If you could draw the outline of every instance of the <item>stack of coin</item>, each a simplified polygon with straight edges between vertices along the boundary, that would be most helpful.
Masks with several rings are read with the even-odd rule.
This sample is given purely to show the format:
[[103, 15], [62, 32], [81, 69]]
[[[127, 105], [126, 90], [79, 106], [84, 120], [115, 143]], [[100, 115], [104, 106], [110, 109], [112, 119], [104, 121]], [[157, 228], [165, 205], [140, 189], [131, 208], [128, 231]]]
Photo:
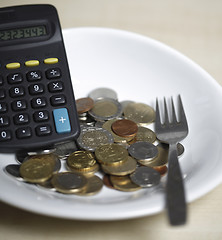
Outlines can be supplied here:
[[[151, 188], [158, 185], [162, 176], [167, 174], [168, 145], [159, 142], [152, 128], [152, 124], [155, 120], [155, 112], [153, 108], [147, 104], [134, 102], [128, 100], [121, 102], [118, 101], [117, 94], [114, 90], [107, 88], [100, 88], [92, 91], [85, 97], [76, 100], [76, 104], [81, 128], [81, 132], [79, 137], [76, 142], [73, 141], [57, 144], [54, 149], [43, 149], [38, 151], [20, 152], [16, 155], [19, 165], [13, 164], [6, 166], [5, 170], [7, 173], [21, 181], [27, 182], [65, 194], [74, 194], [82, 196], [89, 196], [98, 193], [104, 185], [112, 189], [128, 192], [129, 191], [136, 191], [142, 188]], [[178, 156], [184, 152], [184, 148], [182, 144], [178, 144]]]

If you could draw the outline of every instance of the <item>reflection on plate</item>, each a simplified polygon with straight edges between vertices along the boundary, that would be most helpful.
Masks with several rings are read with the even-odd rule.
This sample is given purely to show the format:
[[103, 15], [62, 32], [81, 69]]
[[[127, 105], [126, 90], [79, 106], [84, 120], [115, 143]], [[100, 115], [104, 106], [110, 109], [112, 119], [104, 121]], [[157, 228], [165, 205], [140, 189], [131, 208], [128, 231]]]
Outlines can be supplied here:
[[[188, 203], [204, 195], [222, 182], [222, 163], [221, 159], [222, 151], [222, 129], [221, 125], [222, 119], [222, 94], [221, 87], [206, 72], [193, 62], [176, 51], [154, 40], [135, 34], [118, 30], [94, 28], [79, 28], [64, 30], [64, 36], [74, 88], [76, 98], [85, 97], [88, 92], [99, 87], [106, 87], [114, 89], [118, 94], [120, 100], [132, 100], [149, 104], [154, 107], [155, 98], [181, 94], [189, 125], [189, 136], [182, 142], [185, 147], [185, 152], [180, 159], [181, 166], [185, 179], [185, 185]], [[42, 214], [64, 218], [91, 220], [109, 220], [133, 218], [158, 213], [164, 209], [164, 188], [159, 188], [152, 190], [144, 189], [137, 192], [124, 193], [104, 187], [100, 193], [91, 197], [69, 196], [57, 193], [20, 182], [5, 174], [3, 168], [8, 164], [16, 162], [13, 154], [0, 154], [0, 184], [1, 188], [0, 199], [5, 202], [26, 210]]]

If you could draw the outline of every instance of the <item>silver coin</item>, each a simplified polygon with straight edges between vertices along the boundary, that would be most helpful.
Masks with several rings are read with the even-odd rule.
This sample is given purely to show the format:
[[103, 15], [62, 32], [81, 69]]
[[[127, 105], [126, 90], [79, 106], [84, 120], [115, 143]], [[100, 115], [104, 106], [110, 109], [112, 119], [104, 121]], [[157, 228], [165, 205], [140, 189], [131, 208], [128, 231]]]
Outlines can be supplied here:
[[61, 167], [61, 162], [59, 158], [57, 158], [59, 157], [55, 158], [55, 164], [53, 172], [56, 173], [60, 171]]
[[47, 149], [39, 149], [31, 151], [27, 151], [27, 154], [30, 156], [37, 155], [41, 155], [53, 153], [55, 152], [55, 148], [49, 148]]
[[88, 95], [88, 97], [92, 98], [93, 100], [97, 100], [102, 98], [106, 98], [119, 99], [117, 98], [117, 94], [113, 89], [107, 88], [99, 88], [92, 90]]
[[87, 183], [87, 178], [80, 174], [71, 172], [60, 172], [62, 173], [55, 174], [52, 178], [51, 182], [53, 186], [57, 191], [65, 193], [72, 193], [79, 192]]
[[131, 174], [130, 175], [131, 180], [136, 184], [142, 187], [152, 187], [158, 185], [160, 181], [160, 173], [152, 168], [150, 167], [140, 166], [142, 167], [139, 167]]
[[80, 125], [83, 124], [89, 126], [94, 126], [95, 125], [95, 121], [89, 114], [85, 115], [87, 116], [79, 117], [79, 121]]
[[95, 127], [91, 127], [87, 128], [83, 128], [81, 131], [80, 135], [77, 140], [77, 143], [82, 149], [90, 151], [95, 151], [95, 149], [99, 146], [103, 144], [113, 143], [114, 141], [112, 134], [108, 131], [104, 129]]
[[105, 122], [96, 121], [95, 123], [95, 127], [102, 128], [102, 127], [104, 123]]
[[62, 160], [66, 160], [69, 155], [74, 152], [78, 150], [78, 148], [75, 142], [74, 141], [70, 141], [68, 142], [62, 143], [55, 145], [55, 150], [54, 154], [58, 155], [59, 159]]
[[42, 188], [50, 190], [54, 190], [55, 192], [55, 189], [51, 182], [51, 179], [48, 179], [47, 181], [40, 183], [37, 184], [37, 186]]
[[88, 113], [91, 117], [97, 121], [101, 121], [104, 122], [111, 119], [117, 118], [121, 116], [123, 111], [122, 110], [122, 106], [117, 100], [109, 98], [103, 98], [96, 101], [95, 100], [94, 106]]
[[124, 110], [127, 106], [128, 104], [133, 103], [135, 102], [130, 100], [124, 100], [126, 101], [121, 101], [120, 103], [122, 106], [123, 110], [124, 112]]
[[9, 164], [11, 165], [7, 165], [4, 170], [10, 175], [18, 179], [22, 180], [22, 178], [19, 171], [20, 165], [16, 164]]
[[23, 163], [26, 158], [28, 155], [27, 151], [20, 151], [16, 153], [16, 159], [18, 163]]
[[157, 147], [153, 144], [149, 142], [136, 142], [129, 146], [128, 151], [130, 155], [138, 160], [151, 160], [158, 155], [158, 151]]

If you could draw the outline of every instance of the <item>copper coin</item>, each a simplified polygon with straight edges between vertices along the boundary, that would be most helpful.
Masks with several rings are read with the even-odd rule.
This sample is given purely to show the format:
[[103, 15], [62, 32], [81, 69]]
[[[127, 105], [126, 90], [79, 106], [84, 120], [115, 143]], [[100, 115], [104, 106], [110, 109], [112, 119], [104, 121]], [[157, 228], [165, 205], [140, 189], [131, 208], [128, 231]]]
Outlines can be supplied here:
[[104, 185], [108, 187], [108, 188], [115, 189], [113, 185], [110, 180], [110, 176], [107, 174], [106, 173], [103, 177], [103, 181]]
[[131, 137], [135, 136], [138, 130], [138, 127], [136, 123], [130, 120], [126, 119], [116, 120], [112, 125], [112, 128], [113, 132], [119, 136], [124, 137]]
[[161, 174], [161, 176], [165, 175], [168, 169], [166, 165], [162, 165], [164, 166], [154, 166], [153, 168]]
[[92, 98], [87, 97], [85, 98], [81, 98], [76, 100], [76, 105], [78, 114], [81, 114], [86, 112], [90, 110], [94, 106], [94, 102]]

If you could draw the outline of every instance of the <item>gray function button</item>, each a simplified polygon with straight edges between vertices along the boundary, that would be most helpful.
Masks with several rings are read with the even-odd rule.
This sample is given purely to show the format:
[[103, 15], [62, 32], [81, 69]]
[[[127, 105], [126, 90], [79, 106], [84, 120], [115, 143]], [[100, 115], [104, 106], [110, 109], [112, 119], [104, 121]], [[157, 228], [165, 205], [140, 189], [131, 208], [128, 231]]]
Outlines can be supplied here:
[[60, 81], [56, 81], [58, 82], [53, 82], [49, 83], [48, 88], [50, 93], [51, 91], [53, 93], [54, 92], [58, 92], [63, 90], [63, 83]]
[[36, 127], [35, 131], [36, 129], [36, 135], [39, 136], [43, 136], [50, 135], [52, 131], [51, 132], [51, 128], [50, 125], [46, 124], [48, 125], [44, 125]]
[[54, 106], [58, 106], [62, 105], [66, 103], [66, 99], [65, 95], [54, 95], [56, 96], [52, 96], [50, 99], [52, 105]]
[[7, 80], [9, 84], [14, 84], [21, 83], [23, 81], [23, 77], [21, 73], [12, 73], [14, 74], [10, 74], [7, 76]]
[[62, 77], [61, 76], [61, 70], [58, 68], [51, 68], [53, 69], [48, 69], [46, 72], [46, 77], [49, 79], [54, 79]]
[[37, 81], [42, 79], [42, 75], [41, 71], [37, 70], [38, 71], [32, 71], [28, 72], [26, 76], [28, 81], [32, 82], [33, 81]]

